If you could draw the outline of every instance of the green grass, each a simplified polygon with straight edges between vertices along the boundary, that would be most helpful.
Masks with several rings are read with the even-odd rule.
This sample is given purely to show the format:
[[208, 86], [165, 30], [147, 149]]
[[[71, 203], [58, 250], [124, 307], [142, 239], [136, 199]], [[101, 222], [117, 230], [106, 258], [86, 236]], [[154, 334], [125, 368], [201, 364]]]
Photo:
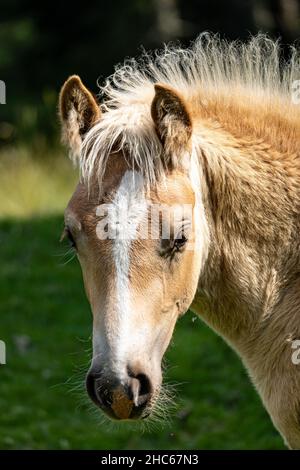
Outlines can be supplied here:
[[[58, 243], [63, 223], [62, 210], [71, 192], [75, 179], [74, 171], [64, 161], [42, 162], [31, 158], [25, 153], [17, 162], [11, 161], [7, 171], [2, 158], [2, 171], [0, 177], [0, 298], [1, 302], [0, 337], [7, 345], [7, 364], [0, 367], [0, 449], [7, 449], [260, 449], [283, 449], [282, 440], [273, 427], [239, 360], [225, 343], [189, 312], [178, 324], [172, 343], [167, 354], [167, 380], [181, 384], [178, 388], [178, 407], [170, 425], [147, 432], [129, 428], [126, 424], [117, 428], [103, 423], [100, 412], [88, 403], [83, 385], [84, 373], [88, 367], [90, 355], [91, 315], [83, 290], [80, 268], [75, 259], [67, 264], [63, 253], [67, 250]], [[11, 202], [10, 210], [3, 201], [4, 197]]]
[[1, 152], [0, 155], [0, 218], [13, 218], [22, 219], [32, 217], [37, 215], [61, 213], [63, 212], [66, 202], [70, 196], [70, 192], [75, 185], [77, 177], [77, 172], [65, 156], [60, 151], [56, 152], [49, 151], [43, 144], [41, 149], [28, 149], [24, 147], [17, 148], [13, 147]]

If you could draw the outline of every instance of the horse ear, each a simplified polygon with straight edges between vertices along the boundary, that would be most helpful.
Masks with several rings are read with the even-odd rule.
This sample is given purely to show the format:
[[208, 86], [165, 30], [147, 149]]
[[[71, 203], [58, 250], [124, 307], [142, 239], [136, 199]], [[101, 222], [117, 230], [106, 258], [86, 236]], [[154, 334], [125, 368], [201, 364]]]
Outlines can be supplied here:
[[59, 98], [59, 113], [62, 126], [62, 139], [70, 148], [73, 158], [79, 157], [83, 137], [96, 121], [100, 119], [101, 113], [100, 108], [96, 100], [92, 94], [83, 84], [79, 76], [73, 75], [65, 82], [61, 90]]
[[152, 102], [151, 111], [152, 118], [154, 122], [157, 134], [163, 145], [168, 164], [170, 161], [173, 166], [176, 165], [176, 161], [187, 151], [192, 132], [192, 125], [190, 116], [186, 105], [183, 99], [176, 90], [165, 84], [154, 84], [155, 94]]

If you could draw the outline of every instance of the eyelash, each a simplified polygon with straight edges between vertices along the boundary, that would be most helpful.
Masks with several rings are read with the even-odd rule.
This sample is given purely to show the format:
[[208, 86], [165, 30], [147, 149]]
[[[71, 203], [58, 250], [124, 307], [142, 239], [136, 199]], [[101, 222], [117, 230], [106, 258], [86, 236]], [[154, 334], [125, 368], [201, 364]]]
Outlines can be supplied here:
[[162, 240], [162, 247], [160, 252], [161, 256], [168, 258], [169, 257], [173, 258], [177, 253], [181, 252], [184, 246], [188, 241], [188, 240], [187, 236], [183, 233], [182, 232], [173, 240]]
[[69, 242], [71, 247], [72, 248], [76, 249], [76, 244], [72, 234], [69, 228], [67, 226], [65, 229], [65, 234], [68, 239]]
[[181, 234], [181, 237], [174, 240], [173, 247], [176, 251], [178, 251], [186, 244], [188, 240], [185, 234]]

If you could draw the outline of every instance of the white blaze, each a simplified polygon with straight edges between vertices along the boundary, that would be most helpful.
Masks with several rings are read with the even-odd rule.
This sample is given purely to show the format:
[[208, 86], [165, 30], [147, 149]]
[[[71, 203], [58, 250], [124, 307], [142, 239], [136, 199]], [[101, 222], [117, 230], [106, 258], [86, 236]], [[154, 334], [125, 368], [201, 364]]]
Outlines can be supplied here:
[[112, 250], [116, 276], [115, 284], [116, 292], [116, 301], [115, 312], [117, 325], [114, 334], [114, 352], [115, 358], [114, 362], [119, 365], [126, 358], [124, 357], [130, 338], [130, 322], [132, 310], [129, 280], [130, 260], [130, 252], [132, 241], [136, 238], [139, 225], [143, 221], [147, 214], [147, 203], [144, 192], [144, 182], [141, 174], [133, 171], [126, 171], [122, 179], [111, 206], [108, 216], [108, 222], [115, 236], [112, 242], [114, 246]]

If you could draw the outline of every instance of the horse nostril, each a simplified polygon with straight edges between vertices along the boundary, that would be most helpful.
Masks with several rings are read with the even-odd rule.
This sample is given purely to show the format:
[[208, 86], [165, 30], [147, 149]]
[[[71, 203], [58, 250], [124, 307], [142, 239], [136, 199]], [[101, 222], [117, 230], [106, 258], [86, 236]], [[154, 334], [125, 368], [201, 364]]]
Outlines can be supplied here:
[[88, 394], [91, 399], [95, 404], [99, 405], [99, 400], [98, 396], [96, 392], [96, 377], [94, 374], [90, 373], [88, 373], [86, 377], [86, 389]]
[[110, 407], [111, 403], [111, 395], [107, 389], [103, 390], [100, 383], [101, 377], [100, 373], [97, 374], [93, 373], [88, 373], [86, 379], [86, 388], [89, 396], [94, 403], [98, 406], [103, 406]]
[[141, 395], [145, 395], [150, 393], [152, 388], [151, 385], [151, 383], [147, 375], [145, 374], [138, 374], [136, 377], [140, 384], [140, 390], [139, 394]]
[[141, 373], [133, 377], [131, 376], [129, 384], [129, 388], [130, 398], [133, 400], [136, 407], [140, 406], [147, 402], [150, 396], [152, 389], [151, 383], [147, 375]]

